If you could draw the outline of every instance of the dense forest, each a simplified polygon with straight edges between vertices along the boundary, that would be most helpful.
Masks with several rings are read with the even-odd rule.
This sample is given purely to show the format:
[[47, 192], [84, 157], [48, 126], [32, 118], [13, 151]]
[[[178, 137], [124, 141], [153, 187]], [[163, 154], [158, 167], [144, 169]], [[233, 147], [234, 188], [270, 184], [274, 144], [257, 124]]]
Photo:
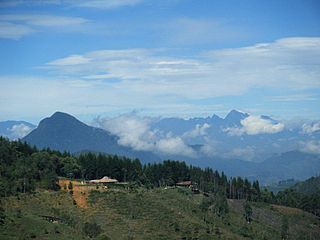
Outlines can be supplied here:
[[20, 141], [10, 141], [0, 136], [0, 193], [2, 197], [23, 193], [31, 192], [38, 188], [57, 190], [60, 188], [57, 184], [58, 177], [63, 177], [81, 179], [96, 179], [105, 176], [115, 178], [121, 182], [130, 182], [146, 188], [154, 188], [164, 186], [174, 186], [177, 182], [190, 180], [196, 190], [204, 193], [214, 195], [218, 200], [220, 197], [223, 206], [226, 199], [244, 199], [249, 201], [273, 203], [288, 206], [300, 208], [320, 216], [320, 195], [319, 191], [311, 193], [302, 193], [294, 189], [288, 189], [275, 195], [265, 189], [261, 189], [258, 181], [251, 182], [240, 177], [229, 178], [224, 174], [209, 168], [204, 169], [188, 165], [184, 162], [168, 160], [162, 162], [142, 165], [138, 159], [131, 159], [114, 155], [87, 153], [77, 156], [48, 149], [40, 150]]

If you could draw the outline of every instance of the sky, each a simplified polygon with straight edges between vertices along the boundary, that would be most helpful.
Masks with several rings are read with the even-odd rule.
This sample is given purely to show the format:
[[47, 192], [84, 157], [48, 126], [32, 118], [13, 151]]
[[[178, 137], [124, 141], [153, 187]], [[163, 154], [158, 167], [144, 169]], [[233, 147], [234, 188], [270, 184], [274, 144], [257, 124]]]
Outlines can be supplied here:
[[233, 108], [256, 115], [264, 114], [280, 119], [320, 119], [320, 2], [316, 0], [249, 1], [173, 0], [95, 0], [89, 1], [77, 0], [42, 0], [36, 1], [0, 0], [0, 121], [9, 119], [26, 120], [36, 124], [43, 118], [49, 116], [56, 111], [68, 112], [85, 121], [101, 116], [115, 116], [133, 111], [149, 116], [203, 117], [215, 114], [223, 117]]

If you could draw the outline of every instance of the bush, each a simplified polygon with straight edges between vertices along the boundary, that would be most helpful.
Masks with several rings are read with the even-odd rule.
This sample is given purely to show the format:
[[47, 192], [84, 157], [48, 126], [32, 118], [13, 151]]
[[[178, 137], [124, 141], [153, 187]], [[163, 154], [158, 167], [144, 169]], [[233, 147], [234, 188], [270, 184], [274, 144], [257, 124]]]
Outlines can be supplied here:
[[249, 228], [246, 226], [244, 226], [239, 229], [239, 234], [244, 237], [249, 238], [251, 237]]
[[84, 225], [83, 230], [85, 234], [91, 238], [94, 238], [98, 236], [101, 232], [102, 231], [100, 226], [96, 223], [95, 222], [91, 223], [87, 222]]
[[71, 190], [73, 189], [73, 185], [71, 181], [70, 181], [68, 185], [68, 189]]

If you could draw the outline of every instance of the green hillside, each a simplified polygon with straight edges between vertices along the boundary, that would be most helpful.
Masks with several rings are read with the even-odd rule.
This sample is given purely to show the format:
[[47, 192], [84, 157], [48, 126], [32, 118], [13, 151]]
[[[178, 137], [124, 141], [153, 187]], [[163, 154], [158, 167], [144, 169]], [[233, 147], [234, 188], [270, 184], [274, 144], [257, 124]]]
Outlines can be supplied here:
[[[229, 178], [224, 174], [209, 168], [204, 169], [188, 165], [184, 162], [168, 160], [158, 163], [142, 165], [139, 160], [122, 157], [89, 153], [77, 156], [50, 150], [39, 150], [19, 141], [9, 141], [0, 136], [0, 239], [148, 239], [300, 239], [316, 239], [320, 234], [319, 212], [320, 208], [319, 194], [305, 194], [289, 189], [275, 195], [267, 190], [261, 190], [258, 181], [251, 182], [240, 177]], [[104, 186], [83, 183], [86, 181], [103, 177], [108, 176], [118, 180], [119, 184]], [[277, 204], [300, 208], [310, 213], [295, 208], [288, 208]]]
[[297, 191], [303, 193], [310, 194], [318, 192], [320, 192], [320, 176], [316, 176], [318, 177], [312, 177], [306, 180], [307, 181], [300, 182], [294, 185], [292, 188]]
[[274, 192], [272, 193], [276, 194], [280, 191], [282, 191], [293, 186], [299, 182], [299, 181], [293, 179], [289, 179], [287, 180], [283, 180], [276, 183], [274, 183], [270, 185], [266, 186], [266, 189], [269, 191]]
[[[94, 191], [90, 193], [88, 201], [88, 208], [80, 208], [76, 206], [70, 194], [62, 191], [42, 191], [32, 194], [23, 194], [6, 198], [2, 205], [5, 210], [6, 218], [4, 224], [0, 226], [0, 239], [89, 239], [90, 231], [84, 231], [89, 222], [94, 239], [281, 239], [281, 233], [283, 225], [283, 218], [288, 219], [289, 239], [316, 239], [320, 234], [320, 220], [314, 216], [301, 210], [262, 203], [251, 203], [253, 213], [251, 222], [247, 223], [243, 215], [243, 200], [228, 200], [229, 212], [223, 217], [219, 217], [209, 209], [204, 211], [202, 207], [203, 199], [209, 198], [201, 194], [194, 194], [190, 189], [178, 188], [159, 188], [148, 190], [144, 188], [133, 188], [129, 190], [114, 188], [102, 192]], [[51, 216], [60, 219], [55, 223], [43, 218], [42, 216]], [[95, 236], [94, 222], [98, 225]]]

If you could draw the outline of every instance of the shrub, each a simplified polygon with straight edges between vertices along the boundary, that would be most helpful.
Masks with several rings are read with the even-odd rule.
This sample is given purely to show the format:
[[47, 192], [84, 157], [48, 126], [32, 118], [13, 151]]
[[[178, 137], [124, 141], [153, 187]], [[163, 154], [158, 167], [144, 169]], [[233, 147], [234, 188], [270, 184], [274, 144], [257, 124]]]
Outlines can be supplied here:
[[73, 185], [71, 181], [70, 181], [68, 185], [68, 189], [71, 190], [73, 189]]
[[86, 222], [84, 225], [83, 230], [86, 235], [91, 238], [94, 238], [98, 236], [101, 232], [102, 231], [101, 228], [98, 224], [94, 222], [92, 223]]

